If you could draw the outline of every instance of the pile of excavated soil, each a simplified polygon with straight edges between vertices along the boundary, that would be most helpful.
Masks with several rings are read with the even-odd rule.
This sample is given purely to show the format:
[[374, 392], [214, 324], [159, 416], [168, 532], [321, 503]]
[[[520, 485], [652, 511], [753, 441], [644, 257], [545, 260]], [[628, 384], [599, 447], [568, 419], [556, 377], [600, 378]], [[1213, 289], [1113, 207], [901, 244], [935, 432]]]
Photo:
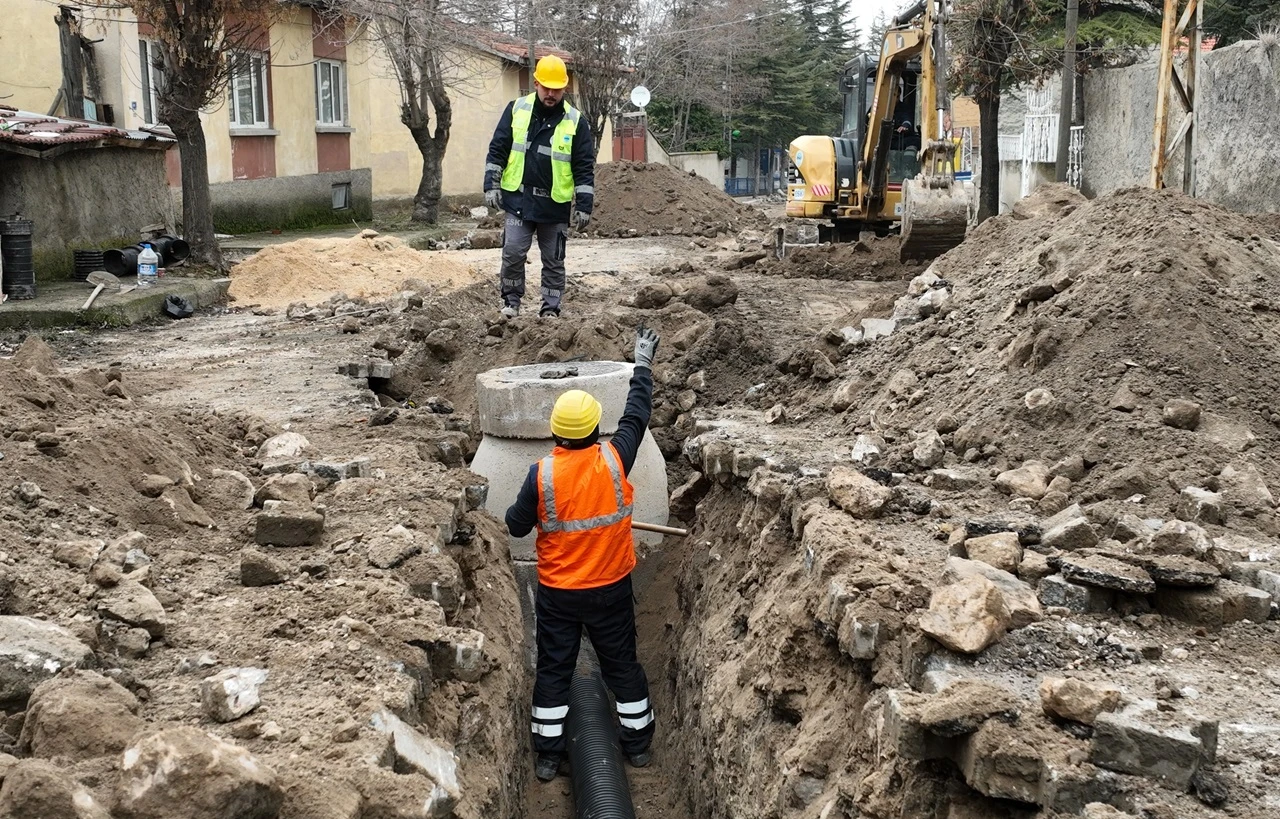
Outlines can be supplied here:
[[351, 297], [375, 298], [387, 296], [397, 291], [406, 279], [415, 278], [440, 289], [451, 289], [473, 283], [478, 276], [473, 269], [439, 255], [416, 250], [398, 238], [367, 231], [356, 237], [331, 239], [302, 239], [265, 248], [232, 269], [229, 295], [239, 304], [266, 307], [283, 307], [295, 302], [321, 301], [340, 291]]
[[[1183, 487], [1213, 485], [1219, 472], [1232, 461], [1252, 461], [1275, 480], [1280, 478], [1277, 391], [1280, 387], [1280, 302], [1273, 285], [1280, 277], [1280, 247], [1255, 219], [1171, 192], [1131, 189], [1089, 202], [1063, 186], [1051, 186], [976, 230], [966, 242], [936, 261], [933, 271], [953, 285], [953, 296], [941, 320], [926, 320], [853, 352], [845, 363], [848, 414], [859, 429], [870, 429], [873, 412], [877, 423], [907, 430], [956, 427], [951, 445], [958, 454], [994, 453], [1014, 464], [1030, 457], [1048, 462], [1078, 454], [1102, 468], [1091, 469], [1082, 487], [1086, 494], [1119, 498], [1142, 493], [1163, 501]], [[1203, 410], [1194, 432], [1163, 423], [1164, 407], [1176, 399], [1192, 400]]]
[[595, 181], [595, 205], [588, 231], [600, 237], [618, 237], [664, 235], [715, 236], [722, 233], [733, 234], [748, 228], [761, 229], [768, 227], [768, 220], [759, 210], [739, 203], [701, 177], [683, 172], [669, 165], [631, 162], [613, 162], [597, 165]]
[[[296, 459], [272, 459], [272, 472], [300, 469], [301, 460], [371, 458], [373, 477], [342, 480], [265, 473], [259, 448], [275, 430], [249, 415], [174, 409], [151, 401], [145, 392], [146, 376], [126, 367], [62, 371], [48, 345], [33, 335], [0, 366], [0, 650], [7, 658], [0, 707], [0, 752], [9, 756], [0, 816], [104, 816], [121, 803], [138, 819], [217, 814], [229, 802], [258, 817], [388, 816], [449, 791], [456, 817], [514, 816], [518, 784], [503, 767], [523, 738], [516, 730], [518, 602], [502, 533], [493, 519], [467, 510], [462, 487], [476, 478], [419, 457], [419, 442], [442, 433], [443, 421], [426, 414], [343, 444], [307, 427], [312, 442]], [[308, 546], [256, 545], [256, 522], [268, 492], [282, 492], [301, 508], [323, 510], [323, 536]], [[260, 669], [259, 693], [236, 695], [248, 713], [231, 714], [213, 707], [227, 696], [210, 677], [237, 669]], [[450, 642], [479, 636], [484, 655], [470, 672], [453, 666], [464, 654]], [[386, 709], [413, 727], [398, 728], [395, 754], [372, 718]], [[443, 746], [436, 759], [457, 764], [457, 783], [421, 770], [426, 755]], [[442, 534], [420, 554], [404, 549], [413, 532]]]
[[922, 271], [922, 266], [914, 262], [902, 262], [899, 258], [900, 240], [896, 237], [846, 243], [829, 243], [811, 246], [787, 246], [785, 258], [780, 260], [770, 257], [757, 263], [757, 268], [768, 274], [791, 278], [833, 279], [843, 281], [888, 281], [910, 279]]

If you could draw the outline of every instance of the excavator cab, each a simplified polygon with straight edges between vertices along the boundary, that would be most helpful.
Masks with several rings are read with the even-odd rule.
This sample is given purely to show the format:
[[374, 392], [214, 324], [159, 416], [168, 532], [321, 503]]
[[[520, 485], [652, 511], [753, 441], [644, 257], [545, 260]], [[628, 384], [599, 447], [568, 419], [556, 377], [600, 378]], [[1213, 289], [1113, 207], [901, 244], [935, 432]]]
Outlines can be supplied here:
[[[921, 146], [919, 96], [917, 92], [921, 71], [919, 58], [908, 63], [901, 75], [893, 113], [894, 126], [890, 133], [887, 182], [890, 190], [900, 190], [903, 180], [915, 177], [920, 171], [919, 150]], [[852, 140], [856, 148], [856, 156], [863, 157], [869, 126], [869, 117], [878, 70], [878, 60], [863, 53], [845, 64], [841, 80], [844, 102], [841, 138]], [[898, 127], [907, 127], [901, 132]]]

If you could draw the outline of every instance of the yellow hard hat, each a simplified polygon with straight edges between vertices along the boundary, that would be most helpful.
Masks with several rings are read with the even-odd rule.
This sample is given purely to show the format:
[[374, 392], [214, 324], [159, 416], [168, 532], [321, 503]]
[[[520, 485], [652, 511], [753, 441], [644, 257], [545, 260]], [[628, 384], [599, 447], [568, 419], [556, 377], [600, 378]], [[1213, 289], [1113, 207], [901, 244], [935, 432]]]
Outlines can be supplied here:
[[562, 89], [566, 87], [569, 81], [566, 65], [560, 57], [553, 55], [548, 55], [543, 57], [537, 62], [533, 78], [544, 87], [552, 89]]
[[555, 436], [568, 440], [575, 440], [588, 437], [595, 429], [600, 421], [602, 410], [600, 403], [587, 392], [575, 389], [565, 392], [558, 397], [553, 409], [550, 420], [550, 427]]

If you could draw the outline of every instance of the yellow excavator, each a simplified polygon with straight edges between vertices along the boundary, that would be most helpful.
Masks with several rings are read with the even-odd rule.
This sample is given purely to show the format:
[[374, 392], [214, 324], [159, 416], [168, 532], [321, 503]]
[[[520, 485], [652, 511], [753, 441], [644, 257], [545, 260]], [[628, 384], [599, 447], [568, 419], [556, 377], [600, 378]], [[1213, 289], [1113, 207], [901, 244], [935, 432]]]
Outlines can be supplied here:
[[841, 79], [844, 102], [842, 135], [838, 137], [809, 135], [798, 137], [788, 146], [791, 160], [786, 213], [789, 217], [819, 220], [819, 241], [854, 241], [864, 229], [885, 237], [900, 225], [902, 260], [930, 260], [963, 241], [968, 223], [969, 196], [955, 179], [956, 141], [952, 138], [946, 82], [945, 24], [950, 0], [922, 0], [892, 19], [878, 56], [860, 55], [845, 65]]

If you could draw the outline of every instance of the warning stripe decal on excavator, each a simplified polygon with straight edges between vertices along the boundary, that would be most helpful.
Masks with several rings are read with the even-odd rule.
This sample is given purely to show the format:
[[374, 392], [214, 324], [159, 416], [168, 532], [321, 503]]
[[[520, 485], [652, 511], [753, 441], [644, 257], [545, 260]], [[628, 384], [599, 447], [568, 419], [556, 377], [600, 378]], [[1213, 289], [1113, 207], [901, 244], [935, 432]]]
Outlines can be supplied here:
[[831, 187], [821, 184], [815, 184], [811, 186], [811, 190], [814, 196], [819, 197], [828, 197], [831, 193]]

